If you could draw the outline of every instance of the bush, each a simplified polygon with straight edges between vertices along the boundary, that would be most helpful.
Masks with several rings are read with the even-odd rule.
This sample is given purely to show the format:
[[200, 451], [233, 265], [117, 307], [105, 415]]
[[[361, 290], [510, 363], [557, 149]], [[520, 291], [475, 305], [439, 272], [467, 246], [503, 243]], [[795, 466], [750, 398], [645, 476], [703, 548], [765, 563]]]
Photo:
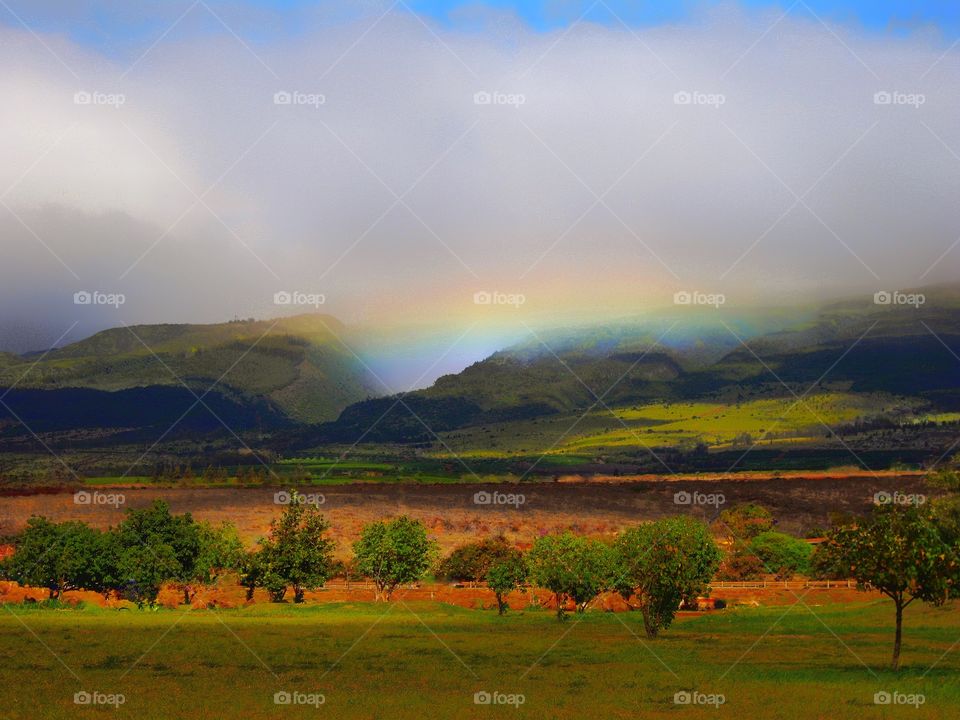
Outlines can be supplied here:
[[788, 535], [772, 531], [766, 531], [751, 539], [750, 550], [758, 556], [768, 570], [776, 574], [777, 579], [784, 580], [788, 579], [795, 574], [810, 575], [812, 546], [808, 543]]
[[722, 529], [732, 534], [736, 540], [750, 540], [758, 535], [771, 529], [775, 523], [772, 514], [764, 506], [754, 503], [744, 503], [722, 511], [719, 518]]

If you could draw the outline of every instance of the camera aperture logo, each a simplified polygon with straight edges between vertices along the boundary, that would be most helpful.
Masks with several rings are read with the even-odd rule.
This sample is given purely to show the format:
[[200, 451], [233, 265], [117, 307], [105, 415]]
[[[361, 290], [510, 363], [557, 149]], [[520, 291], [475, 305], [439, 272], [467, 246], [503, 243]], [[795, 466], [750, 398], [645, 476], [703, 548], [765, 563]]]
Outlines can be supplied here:
[[325, 304], [326, 299], [324, 294], [320, 293], [309, 293], [295, 290], [293, 291], [279, 291], [274, 293], [273, 300], [274, 304], [280, 306], [311, 306], [318, 309], [320, 305]]
[[121, 493], [105, 493], [98, 491], [89, 492], [89, 491], [82, 490], [77, 492], [73, 495], [74, 504], [78, 505], [118, 507], [125, 504], [125, 495]]
[[892, 492], [882, 491], [878, 491], [873, 498], [874, 505], [883, 505], [918, 506], [924, 504], [928, 498], [924, 494], [916, 493], [907, 494], [897, 491]]
[[282, 90], [274, 93], [273, 98], [273, 104], [278, 105], [309, 106], [318, 109], [322, 105], [326, 104], [326, 95], [319, 93], [308, 93], [297, 90], [288, 91]]
[[473, 699], [474, 705], [501, 705], [510, 706], [517, 708], [525, 703], [525, 695], [517, 693], [505, 693], [497, 691], [479, 691], [474, 694]]
[[474, 105], [503, 105], [518, 108], [527, 101], [525, 95], [517, 93], [505, 93], [497, 91], [476, 91], [473, 96]]
[[925, 104], [926, 98], [924, 94], [920, 93], [909, 93], [893, 90], [881, 90], [874, 93], [873, 99], [874, 105], [903, 105], [910, 106], [916, 109]]
[[717, 508], [726, 502], [724, 493], [704, 493], [697, 491], [680, 491], [673, 494], [673, 500], [675, 505], [702, 506], [709, 506]]
[[486, 491], [478, 491], [473, 496], [473, 502], [475, 505], [490, 506], [511, 506], [517, 509], [526, 502], [525, 495], [517, 493], [504, 493], [497, 491], [490, 492]]
[[511, 306], [517, 309], [527, 301], [525, 295], [518, 293], [507, 293], [496, 291], [476, 291], [473, 296], [473, 302], [477, 305], [494, 305]]
[[90, 291], [83, 290], [73, 293], [73, 301], [75, 305], [111, 306], [118, 309], [120, 305], [125, 304], [125, 295], [121, 293], [110, 293], [99, 291]]
[[673, 299], [674, 305], [687, 305], [710, 306], [716, 309], [725, 304], [726, 300], [725, 295], [720, 293], [707, 293], [699, 291], [689, 291], [683, 290], [674, 293]]
[[675, 105], [699, 105], [711, 107], [718, 109], [726, 103], [726, 95], [719, 93], [707, 93], [695, 90], [691, 91], [682, 90], [675, 93], [673, 97], [673, 101]]
[[320, 693], [308, 693], [297, 691], [277, 691], [273, 696], [274, 705], [302, 705], [311, 706], [317, 708], [325, 703], [325, 696]]
[[913, 694], [902, 693], [896, 690], [892, 692], [879, 691], [874, 694], [874, 704], [879, 705], [909, 705], [918, 708], [926, 702], [925, 695], [917, 693]]
[[874, 294], [874, 304], [878, 305], [897, 306], [910, 306], [917, 308], [925, 304], [925, 295], [921, 293], [906, 293], [899, 291], [879, 291]]
[[325, 496], [319, 493], [311, 494], [306, 494], [292, 493], [285, 491], [279, 491], [274, 494], [274, 503], [278, 505], [289, 505], [294, 504], [319, 506], [325, 503]]
[[98, 691], [79, 691], [73, 694], [73, 702], [77, 705], [95, 705], [110, 706], [117, 708], [126, 702], [126, 696], [120, 693], [105, 693]]
[[722, 694], [710, 694], [697, 691], [678, 691], [674, 696], [674, 704], [679, 705], [699, 705], [712, 706], [716, 708], [726, 703], [726, 697]]
[[73, 100], [74, 104], [79, 105], [91, 105], [112, 107], [118, 109], [126, 103], [126, 96], [121, 93], [107, 93], [96, 91], [91, 91], [81, 90], [74, 93]]

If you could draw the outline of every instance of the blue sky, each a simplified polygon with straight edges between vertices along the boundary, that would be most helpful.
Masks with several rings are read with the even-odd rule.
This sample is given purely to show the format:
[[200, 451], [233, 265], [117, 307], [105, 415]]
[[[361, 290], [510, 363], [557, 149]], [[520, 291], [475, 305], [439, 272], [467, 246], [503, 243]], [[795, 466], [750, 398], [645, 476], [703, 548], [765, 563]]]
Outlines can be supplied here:
[[[194, 0], [146, 0], [133, 4], [120, 0], [5, 0], [13, 14], [0, 5], [0, 23], [19, 27], [21, 19], [35, 31], [62, 33], [83, 44], [94, 47], [110, 55], [134, 52], [166, 29]], [[396, 9], [402, 13], [408, 8], [443, 25], [483, 30], [477, 19], [490, 10], [516, 14], [529, 28], [545, 32], [565, 27], [582, 17], [586, 21], [616, 26], [621, 22], [640, 27], [688, 21], [700, 7], [722, 4], [717, 0], [658, 0], [650, 3], [631, 0], [494, 0], [407, 0]], [[949, 43], [960, 36], [960, 3], [955, 0], [812, 0], [773, 2], [769, 0], [741, 0], [735, 3], [752, 10], [775, 12], [788, 8], [797, 17], [810, 17], [810, 10], [826, 20], [881, 33], [903, 35], [934, 26]], [[305, 13], [327, 15], [332, 23], [344, 18], [343, 6], [376, 15], [393, 0], [341, 3], [312, 0], [205, 0], [207, 4], [249, 39], [267, 41], [287, 33], [295, 33]], [[205, 13], [193, 13], [193, 31], [218, 33], [225, 30], [213, 17]], [[205, 16], [205, 22], [197, 21], [198, 16]], [[357, 12], [346, 11], [352, 18]]]

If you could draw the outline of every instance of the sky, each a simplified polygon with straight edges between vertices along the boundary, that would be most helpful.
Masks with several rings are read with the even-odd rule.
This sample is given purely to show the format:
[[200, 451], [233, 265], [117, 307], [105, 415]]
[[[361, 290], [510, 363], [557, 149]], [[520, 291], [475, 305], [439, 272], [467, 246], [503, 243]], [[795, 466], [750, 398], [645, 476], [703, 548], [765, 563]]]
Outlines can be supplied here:
[[[344, 3], [73, 0], [0, 2], [0, 206], [0, 349], [21, 352], [58, 345], [122, 323], [208, 322], [321, 310], [383, 341], [398, 359], [397, 387], [455, 370], [541, 325], [628, 317], [671, 306], [678, 291], [725, 296], [724, 309], [786, 305], [957, 280], [960, 228], [960, 21], [956, 3], [876, 2], [713, 3], [368, 1]], [[76, 304], [75, 293], [93, 293], [91, 304]]]

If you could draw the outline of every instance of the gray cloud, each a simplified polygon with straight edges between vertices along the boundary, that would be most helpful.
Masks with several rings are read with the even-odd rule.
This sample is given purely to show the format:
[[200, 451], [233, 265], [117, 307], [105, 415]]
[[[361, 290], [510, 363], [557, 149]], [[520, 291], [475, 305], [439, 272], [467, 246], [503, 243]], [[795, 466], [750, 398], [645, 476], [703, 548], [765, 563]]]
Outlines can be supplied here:
[[[296, 34], [242, 45], [197, 8], [124, 75], [146, 46], [109, 58], [54, 35], [42, 37], [64, 64], [21, 27], [0, 29], [0, 131], [2, 199], [19, 218], [0, 206], [2, 346], [18, 351], [52, 341], [75, 320], [74, 336], [124, 322], [196, 321], [279, 314], [270, 299], [278, 288], [323, 292], [328, 311], [351, 323], [400, 325], [430, 322], [461, 330], [471, 323], [501, 327], [565, 317], [619, 315], [665, 303], [679, 287], [723, 291], [733, 303], [774, 303], [956, 279], [960, 247], [929, 269], [960, 234], [960, 94], [960, 56], [935, 35], [890, 39], [822, 25], [813, 17], [778, 18], [726, 9], [681, 25], [634, 30], [582, 24], [565, 33], [532, 34], [506, 16], [487, 16], [484, 33], [427, 27], [410, 15], [347, 17], [330, 8], [306, 18]], [[481, 288], [524, 293], [529, 301], [516, 313], [483, 314], [470, 299]], [[74, 307], [69, 298], [80, 288], [123, 291], [129, 302], [118, 311]], [[77, 90], [125, 95], [121, 107], [74, 104]], [[324, 95], [323, 105], [276, 105], [275, 92]], [[923, 105], [882, 104], [873, 100], [878, 91], [923, 96]], [[222, 17], [242, 31], [256, 19], [237, 10]], [[477, 92], [503, 94], [490, 104], [474, 104]]]

